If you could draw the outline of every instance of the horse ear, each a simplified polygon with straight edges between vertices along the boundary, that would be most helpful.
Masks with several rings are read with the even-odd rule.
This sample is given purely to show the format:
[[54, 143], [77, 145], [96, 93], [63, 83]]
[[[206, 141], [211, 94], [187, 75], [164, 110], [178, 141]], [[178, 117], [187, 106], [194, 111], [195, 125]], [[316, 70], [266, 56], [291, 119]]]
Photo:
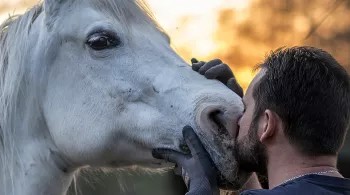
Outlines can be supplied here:
[[56, 16], [59, 10], [59, 9], [64, 2], [69, 0], [45, 0], [44, 3], [44, 9], [46, 17], [52, 17]]

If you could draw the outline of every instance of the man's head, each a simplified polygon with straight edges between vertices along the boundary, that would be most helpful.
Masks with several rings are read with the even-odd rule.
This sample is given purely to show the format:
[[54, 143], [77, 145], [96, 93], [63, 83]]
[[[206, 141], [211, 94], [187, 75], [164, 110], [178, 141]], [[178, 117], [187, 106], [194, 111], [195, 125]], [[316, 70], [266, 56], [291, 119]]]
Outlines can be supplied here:
[[265, 170], [268, 157], [267, 147], [277, 143], [282, 136], [296, 151], [303, 155], [310, 156], [336, 156], [342, 146], [346, 132], [350, 124], [350, 86], [349, 75], [345, 70], [331, 55], [324, 51], [316, 48], [308, 47], [292, 47], [294, 48], [282, 49], [272, 52], [260, 66], [260, 71], [248, 88], [247, 92], [243, 99], [246, 107], [245, 112], [239, 123], [240, 129], [236, 142], [235, 153], [237, 159], [243, 169], [260, 172]]

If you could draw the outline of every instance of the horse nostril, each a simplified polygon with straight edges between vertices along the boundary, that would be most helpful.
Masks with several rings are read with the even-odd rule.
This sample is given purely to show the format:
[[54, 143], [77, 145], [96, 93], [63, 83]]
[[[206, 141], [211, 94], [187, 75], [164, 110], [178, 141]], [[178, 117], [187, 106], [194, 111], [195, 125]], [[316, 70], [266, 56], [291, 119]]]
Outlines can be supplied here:
[[233, 138], [236, 134], [237, 128], [238, 112], [235, 112], [234, 108], [229, 107], [229, 104], [223, 103], [217, 102], [219, 103], [212, 103], [204, 103], [199, 106], [196, 110], [196, 122], [202, 131], [206, 132], [211, 133], [216, 136]]
[[224, 114], [223, 112], [219, 110], [215, 110], [215, 111], [209, 113], [209, 119], [213, 125], [213, 126], [217, 128], [217, 132], [221, 135], [228, 135], [229, 132], [228, 131], [226, 127], [225, 128], [226, 123], [224, 118]]

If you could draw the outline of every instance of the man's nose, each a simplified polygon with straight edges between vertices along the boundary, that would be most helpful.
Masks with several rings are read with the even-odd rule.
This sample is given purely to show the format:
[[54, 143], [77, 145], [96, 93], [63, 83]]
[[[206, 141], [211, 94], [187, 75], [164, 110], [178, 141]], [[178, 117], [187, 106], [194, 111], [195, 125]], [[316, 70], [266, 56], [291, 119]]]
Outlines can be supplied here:
[[238, 121], [237, 125], [238, 125], [239, 128], [241, 123], [241, 122], [243, 115], [243, 114], [239, 117]]

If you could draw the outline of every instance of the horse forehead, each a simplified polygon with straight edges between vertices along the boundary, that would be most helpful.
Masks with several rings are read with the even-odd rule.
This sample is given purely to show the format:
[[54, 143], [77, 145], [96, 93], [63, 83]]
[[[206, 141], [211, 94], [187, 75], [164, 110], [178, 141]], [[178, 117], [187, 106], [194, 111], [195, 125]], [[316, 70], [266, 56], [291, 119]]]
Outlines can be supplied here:
[[[82, 6], [91, 8], [93, 10], [98, 10], [101, 15], [109, 15], [113, 17], [117, 17], [118, 19], [127, 21], [136, 17], [139, 19], [146, 18], [151, 13], [147, 8], [146, 10], [144, 4], [143, 0], [90, 0], [86, 1], [79, 1], [79, 3], [75, 4], [80, 13], [80, 11]], [[88, 14], [89, 12], [85, 13], [82, 14]]]
[[107, 14], [94, 9], [88, 6], [84, 6], [79, 8], [78, 7], [77, 11], [67, 12], [67, 14], [63, 16], [57, 27], [57, 31], [63, 34], [71, 35], [73, 34], [79, 36], [86, 36], [89, 30], [95, 26], [104, 26], [108, 28], [112, 25], [120, 30], [122, 30], [122, 28], [118, 28], [118, 27], [122, 27], [122, 23]]
[[69, 16], [66, 21], [71, 25], [78, 26], [86, 26], [90, 24], [95, 21], [107, 20], [106, 19], [106, 14], [104, 14], [101, 12], [99, 12], [91, 7], [87, 6], [85, 6], [79, 8], [79, 11], [74, 11], [69, 14]]
[[144, 13], [142, 9], [138, 7], [138, 6], [135, 2], [133, 6], [126, 6], [133, 3], [121, 3], [119, 6], [118, 2], [123, 2], [119, 0], [114, 0], [115, 2], [112, 6], [108, 6], [108, 4], [100, 3], [104, 1], [109, 2], [113, 0], [102, 0], [100, 1], [90, 0], [90, 2], [86, 1], [80, 1], [80, 3], [75, 4], [74, 8], [67, 9], [60, 13], [65, 17], [63, 18], [67, 18], [65, 22], [63, 22], [65, 29], [69, 27], [76, 30], [77, 28], [90, 25], [94, 22], [98, 22], [99, 21], [109, 23], [117, 24], [121, 26], [129, 25], [135, 21], [144, 21], [143, 24], [151, 24], [155, 25], [151, 19], [147, 18], [147, 13]]

